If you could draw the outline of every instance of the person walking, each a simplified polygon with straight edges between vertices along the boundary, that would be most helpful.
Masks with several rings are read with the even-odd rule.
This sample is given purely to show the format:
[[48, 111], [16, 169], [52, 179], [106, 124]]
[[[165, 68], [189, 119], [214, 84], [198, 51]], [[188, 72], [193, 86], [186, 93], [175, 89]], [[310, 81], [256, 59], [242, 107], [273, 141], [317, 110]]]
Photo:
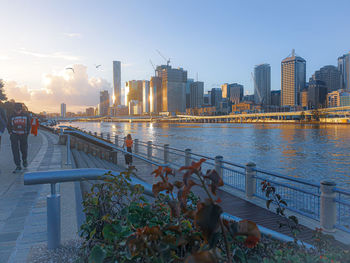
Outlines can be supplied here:
[[23, 111], [22, 103], [16, 103], [14, 109], [14, 113], [9, 117], [8, 122], [7, 128], [10, 135], [11, 146], [13, 155], [14, 161], [16, 165], [16, 169], [12, 172], [15, 173], [20, 172], [22, 168], [21, 169], [21, 164], [20, 153], [21, 151], [23, 167], [26, 168], [28, 165], [27, 159], [28, 145], [28, 136], [30, 132], [31, 128], [31, 121], [29, 115]]
[[[124, 140], [123, 148], [125, 147], [127, 148], [127, 152], [132, 153], [132, 148], [133, 142], [132, 138], [130, 134], [128, 134], [126, 138]], [[127, 166], [128, 164], [128, 167], [132, 166], [133, 158], [132, 160], [132, 155], [128, 154], [126, 154], [125, 157], [125, 162]]]
[[1, 147], [1, 137], [5, 130], [7, 126], [7, 120], [6, 116], [5, 111], [1, 106], [0, 108], [0, 149]]
[[34, 134], [32, 135], [37, 136], [39, 124], [38, 118], [34, 116], [33, 118], [32, 116], [31, 123], [31, 134]]

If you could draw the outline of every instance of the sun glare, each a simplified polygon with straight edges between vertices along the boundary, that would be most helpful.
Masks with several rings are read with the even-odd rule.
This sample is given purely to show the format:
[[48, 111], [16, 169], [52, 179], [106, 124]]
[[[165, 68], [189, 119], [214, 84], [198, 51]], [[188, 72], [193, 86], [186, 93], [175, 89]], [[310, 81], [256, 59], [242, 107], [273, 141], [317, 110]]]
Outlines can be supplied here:
[[43, 81], [44, 86], [47, 86], [51, 84], [51, 78], [49, 78], [49, 77], [45, 75], [43, 78], [42, 83]]

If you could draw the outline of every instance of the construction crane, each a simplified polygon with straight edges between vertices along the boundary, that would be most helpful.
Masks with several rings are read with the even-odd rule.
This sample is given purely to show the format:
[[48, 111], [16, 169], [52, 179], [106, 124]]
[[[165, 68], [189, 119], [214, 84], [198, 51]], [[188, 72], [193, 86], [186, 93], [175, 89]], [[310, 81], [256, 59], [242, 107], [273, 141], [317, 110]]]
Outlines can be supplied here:
[[170, 58], [168, 59], [158, 50], [156, 50], [159, 55], [166, 61], [167, 65], [168, 67], [170, 63]]
[[258, 96], [259, 100], [260, 103], [258, 104], [263, 104], [263, 98], [262, 98], [259, 90], [256, 83], [255, 77], [253, 73], [254, 72], [251, 72], [251, 76], [253, 80], [254, 84], [254, 92], [255, 90]]
[[152, 61], [150, 60], [152, 59], [149, 60], [154, 70], [154, 76], [156, 76], [156, 68]]

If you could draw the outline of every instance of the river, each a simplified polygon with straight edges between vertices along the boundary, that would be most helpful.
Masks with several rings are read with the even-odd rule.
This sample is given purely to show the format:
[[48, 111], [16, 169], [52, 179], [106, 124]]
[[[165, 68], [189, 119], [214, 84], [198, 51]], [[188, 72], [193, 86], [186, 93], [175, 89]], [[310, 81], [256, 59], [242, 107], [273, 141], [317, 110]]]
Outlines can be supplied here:
[[346, 125], [278, 124], [243, 124], [195, 123], [185, 124], [163, 123], [125, 123], [74, 122], [65, 124], [81, 128], [87, 131], [118, 134], [121, 139], [129, 133], [141, 141], [152, 141], [156, 144], [168, 143], [172, 147], [180, 149], [190, 148], [193, 152], [213, 157], [221, 154], [225, 160], [243, 164], [253, 161], [258, 167], [291, 176], [303, 178], [316, 182], [323, 180], [334, 180], [339, 187], [350, 189], [350, 127]]

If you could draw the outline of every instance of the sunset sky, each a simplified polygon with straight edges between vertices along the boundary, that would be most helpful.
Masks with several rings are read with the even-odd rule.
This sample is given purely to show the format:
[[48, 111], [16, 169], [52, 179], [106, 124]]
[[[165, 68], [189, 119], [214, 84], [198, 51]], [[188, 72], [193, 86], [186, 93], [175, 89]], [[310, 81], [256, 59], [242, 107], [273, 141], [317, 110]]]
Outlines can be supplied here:
[[[166, 57], [170, 57], [172, 66], [187, 69], [189, 77], [195, 78], [197, 73], [200, 80], [205, 82], [205, 91], [225, 82], [236, 82], [244, 85], [245, 93], [253, 94], [253, 83], [250, 77], [255, 64], [267, 63], [271, 65], [273, 91], [280, 88], [280, 61], [291, 53], [292, 48], [307, 61], [307, 80], [316, 70], [325, 65], [336, 65], [338, 57], [350, 51], [349, 17], [350, 1], [271, 1], [211, 1], [161, 0], [96, 1], [84, 0], [56, 1], [38, 0], [32, 1], [0, 0], [1, 5], [0, 34], [0, 78], [6, 82], [5, 90], [9, 98], [25, 102], [32, 111], [58, 112], [60, 103], [66, 102], [68, 111], [84, 110], [88, 106], [97, 106], [99, 98], [98, 90], [105, 89], [112, 91], [112, 60], [122, 61], [122, 83], [134, 79], [149, 79], [153, 72], [150, 59], [157, 65], [165, 62], [154, 50], [159, 49]], [[74, 66], [75, 73], [64, 68]], [[95, 68], [96, 64], [102, 64], [100, 68]]]

